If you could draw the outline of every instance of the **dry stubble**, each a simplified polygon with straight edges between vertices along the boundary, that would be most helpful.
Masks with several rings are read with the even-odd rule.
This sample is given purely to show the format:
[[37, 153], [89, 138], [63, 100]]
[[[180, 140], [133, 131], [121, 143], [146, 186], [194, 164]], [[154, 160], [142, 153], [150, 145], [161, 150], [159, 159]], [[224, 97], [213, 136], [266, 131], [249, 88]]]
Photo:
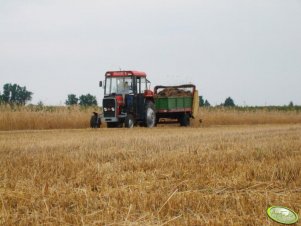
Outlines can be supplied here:
[[282, 205], [290, 207], [301, 214], [301, 125], [266, 125], [264, 126], [237, 126], [213, 128], [159, 128], [151, 129], [137, 128], [131, 129], [69, 130], [0, 132], [0, 223], [14, 225], [42, 224], [53, 225], [205, 225], [273, 225], [264, 212], [269, 205]]

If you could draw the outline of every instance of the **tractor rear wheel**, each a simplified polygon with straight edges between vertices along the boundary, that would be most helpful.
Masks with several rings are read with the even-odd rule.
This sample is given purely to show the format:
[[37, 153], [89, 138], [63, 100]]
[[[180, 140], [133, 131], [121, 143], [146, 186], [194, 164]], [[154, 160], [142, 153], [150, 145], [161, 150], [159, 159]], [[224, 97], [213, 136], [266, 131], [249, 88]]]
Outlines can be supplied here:
[[155, 107], [153, 103], [154, 102], [148, 101], [147, 100], [145, 107], [145, 126], [149, 128], [151, 128], [155, 126], [156, 122], [156, 118]]
[[125, 119], [125, 127], [128, 128], [133, 128], [134, 126], [134, 118], [132, 114], [128, 114]]

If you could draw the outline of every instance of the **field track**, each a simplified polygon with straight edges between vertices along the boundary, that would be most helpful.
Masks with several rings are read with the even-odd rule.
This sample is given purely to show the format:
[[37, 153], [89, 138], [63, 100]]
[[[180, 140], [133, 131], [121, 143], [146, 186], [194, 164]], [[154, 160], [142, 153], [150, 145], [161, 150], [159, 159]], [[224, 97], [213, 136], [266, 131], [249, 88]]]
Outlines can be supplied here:
[[0, 224], [14, 225], [182, 225], [275, 225], [266, 216], [266, 209], [271, 205], [282, 205], [291, 208], [301, 216], [301, 124], [284, 124], [282, 125], [257, 125], [215, 126], [204, 128], [184, 128], [176, 127], [117, 129], [42, 130], [4, 131], [0, 132]]

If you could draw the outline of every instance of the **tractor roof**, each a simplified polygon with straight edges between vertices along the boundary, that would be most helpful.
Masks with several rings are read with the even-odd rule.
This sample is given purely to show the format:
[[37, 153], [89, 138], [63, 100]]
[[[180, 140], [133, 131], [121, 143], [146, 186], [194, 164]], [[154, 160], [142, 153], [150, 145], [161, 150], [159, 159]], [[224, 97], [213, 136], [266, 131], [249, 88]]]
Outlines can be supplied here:
[[129, 76], [133, 76], [146, 77], [146, 73], [145, 72], [137, 71], [107, 71], [105, 75], [106, 76], [118, 77]]

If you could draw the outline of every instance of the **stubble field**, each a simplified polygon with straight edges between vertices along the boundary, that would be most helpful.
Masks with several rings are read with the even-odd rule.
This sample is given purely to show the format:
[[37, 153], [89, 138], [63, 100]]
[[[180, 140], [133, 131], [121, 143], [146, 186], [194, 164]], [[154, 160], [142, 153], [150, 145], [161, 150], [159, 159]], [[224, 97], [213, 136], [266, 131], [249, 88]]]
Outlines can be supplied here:
[[150, 129], [141, 128], [127, 129], [112, 129], [44, 130], [4, 131], [0, 132], [0, 224], [9, 225], [180, 225], [276, 225], [266, 217], [266, 209], [271, 205], [281, 205], [289, 207], [301, 215], [301, 124], [292, 124], [272, 125], [261, 125], [214, 126], [202, 128], [161, 127]]

